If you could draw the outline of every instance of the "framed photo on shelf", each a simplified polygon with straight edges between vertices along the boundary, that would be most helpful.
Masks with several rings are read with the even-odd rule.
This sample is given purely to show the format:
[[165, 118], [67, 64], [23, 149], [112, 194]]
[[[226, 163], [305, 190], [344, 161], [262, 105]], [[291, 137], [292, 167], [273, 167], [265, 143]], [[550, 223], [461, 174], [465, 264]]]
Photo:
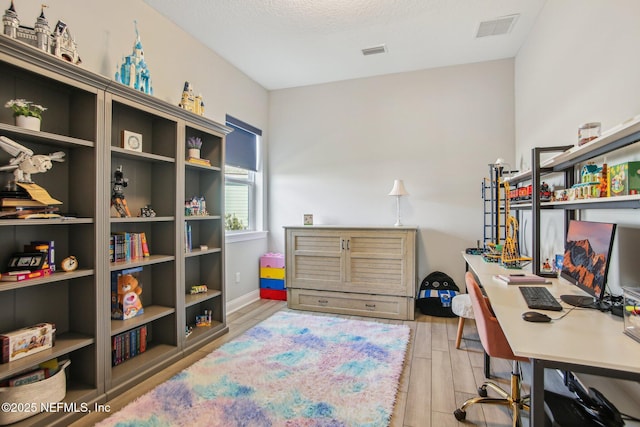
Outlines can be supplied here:
[[137, 133], [132, 132], [127, 130], [123, 130], [121, 134], [121, 144], [122, 148], [126, 149], [131, 151], [142, 152], [142, 135]]

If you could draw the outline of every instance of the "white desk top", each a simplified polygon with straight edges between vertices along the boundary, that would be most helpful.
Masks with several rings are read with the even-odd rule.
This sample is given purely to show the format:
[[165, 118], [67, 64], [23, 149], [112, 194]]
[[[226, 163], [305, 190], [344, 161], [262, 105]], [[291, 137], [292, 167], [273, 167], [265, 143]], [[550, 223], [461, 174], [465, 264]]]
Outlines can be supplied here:
[[[524, 321], [521, 316], [523, 312], [530, 311], [516, 285], [508, 285], [493, 278], [495, 274], [514, 272], [493, 263], [486, 263], [481, 256], [464, 254], [464, 258], [483, 286], [498, 320], [515, 354], [523, 357], [611, 369], [629, 372], [640, 373], [640, 344], [623, 333], [623, 319], [597, 310], [576, 308], [562, 319], [546, 323], [537, 323]], [[563, 279], [551, 279], [552, 284], [534, 286], [546, 286], [555, 297], [565, 294], [587, 295], [582, 291]], [[550, 318], [557, 318], [567, 312], [566, 308], [563, 312], [544, 311]]]

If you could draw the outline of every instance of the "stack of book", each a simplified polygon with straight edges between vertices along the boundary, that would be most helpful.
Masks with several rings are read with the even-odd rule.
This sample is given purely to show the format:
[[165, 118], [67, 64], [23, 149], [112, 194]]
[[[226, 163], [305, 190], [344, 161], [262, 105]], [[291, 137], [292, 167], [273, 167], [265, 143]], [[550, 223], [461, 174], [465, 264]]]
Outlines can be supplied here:
[[13, 282], [48, 276], [56, 270], [55, 259], [55, 241], [51, 240], [52, 241], [33, 241], [29, 244], [24, 246], [24, 253], [32, 253], [41, 252], [46, 254], [45, 261], [42, 266], [37, 269], [27, 267], [23, 270], [15, 270], [0, 274], [0, 281], [5, 282], [11, 281]]
[[30, 198], [16, 197], [2, 197], [0, 200], [0, 208], [3, 216], [11, 216], [22, 217], [33, 214], [44, 213], [51, 213], [57, 211], [57, 207], [36, 201]]
[[203, 166], [211, 166], [211, 164], [210, 160], [206, 159], [191, 157], [187, 157], [186, 161], [190, 163], [197, 164]]
[[146, 324], [126, 332], [116, 335], [112, 337], [112, 365], [116, 366], [131, 358], [136, 356], [146, 351], [147, 343], [147, 328]]

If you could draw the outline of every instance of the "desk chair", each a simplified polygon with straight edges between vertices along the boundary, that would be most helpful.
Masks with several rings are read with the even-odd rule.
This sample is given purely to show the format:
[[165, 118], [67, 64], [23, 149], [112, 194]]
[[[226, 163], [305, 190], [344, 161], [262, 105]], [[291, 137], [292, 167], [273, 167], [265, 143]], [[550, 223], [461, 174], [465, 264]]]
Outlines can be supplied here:
[[[528, 397], [521, 397], [521, 391], [520, 362], [529, 360], [514, 355], [501, 327], [491, 309], [487, 298], [482, 293], [472, 273], [468, 271], [464, 277], [474, 310], [474, 315], [481, 342], [485, 351], [489, 356], [512, 360], [512, 365], [510, 393], [506, 392], [496, 384], [490, 381], [485, 381], [478, 390], [479, 397], [469, 399], [458, 409], [454, 410], [454, 415], [458, 421], [463, 421], [466, 417], [466, 408], [475, 403], [497, 404], [509, 406], [512, 413], [512, 423], [514, 427], [521, 426], [520, 413], [521, 409], [529, 410]], [[487, 397], [487, 388], [491, 388], [501, 396], [501, 398]]]

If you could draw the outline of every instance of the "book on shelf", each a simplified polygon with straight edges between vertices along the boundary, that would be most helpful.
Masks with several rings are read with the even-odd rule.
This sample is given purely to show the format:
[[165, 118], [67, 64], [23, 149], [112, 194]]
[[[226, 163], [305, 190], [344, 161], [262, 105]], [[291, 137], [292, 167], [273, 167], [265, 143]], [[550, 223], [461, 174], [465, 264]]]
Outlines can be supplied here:
[[125, 232], [117, 232], [111, 234], [109, 245], [109, 256], [110, 262], [119, 262], [123, 261], [128, 262], [150, 256], [148, 241], [145, 233]]
[[186, 160], [187, 162], [204, 166], [211, 166], [211, 163], [209, 159], [205, 159], [192, 157], [188, 157]]
[[28, 245], [24, 245], [24, 252], [42, 252], [47, 254], [47, 261], [46, 265], [52, 272], [56, 270], [55, 261], [55, 243], [54, 239], [49, 241], [33, 241]]
[[13, 208], [24, 207], [40, 207], [49, 206], [41, 202], [28, 198], [0, 198], [0, 206], [4, 208], [9, 207]]
[[49, 276], [53, 272], [48, 268], [44, 269], [29, 271], [18, 271], [3, 273], [0, 276], [0, 281], [7, 282], [17, 282], [36, 278]]
[[515, 285], [524, 284], [546, 284], [551, 283], [547, 278], [532, 274], [500, 274], [500, 275], [493, 276], [500, 281], [509, 284], [517, 284]]
[[147, 339], [147, 325], [143, 325], [112, 337], [112, 365], [116, 366], [146, 351]]

